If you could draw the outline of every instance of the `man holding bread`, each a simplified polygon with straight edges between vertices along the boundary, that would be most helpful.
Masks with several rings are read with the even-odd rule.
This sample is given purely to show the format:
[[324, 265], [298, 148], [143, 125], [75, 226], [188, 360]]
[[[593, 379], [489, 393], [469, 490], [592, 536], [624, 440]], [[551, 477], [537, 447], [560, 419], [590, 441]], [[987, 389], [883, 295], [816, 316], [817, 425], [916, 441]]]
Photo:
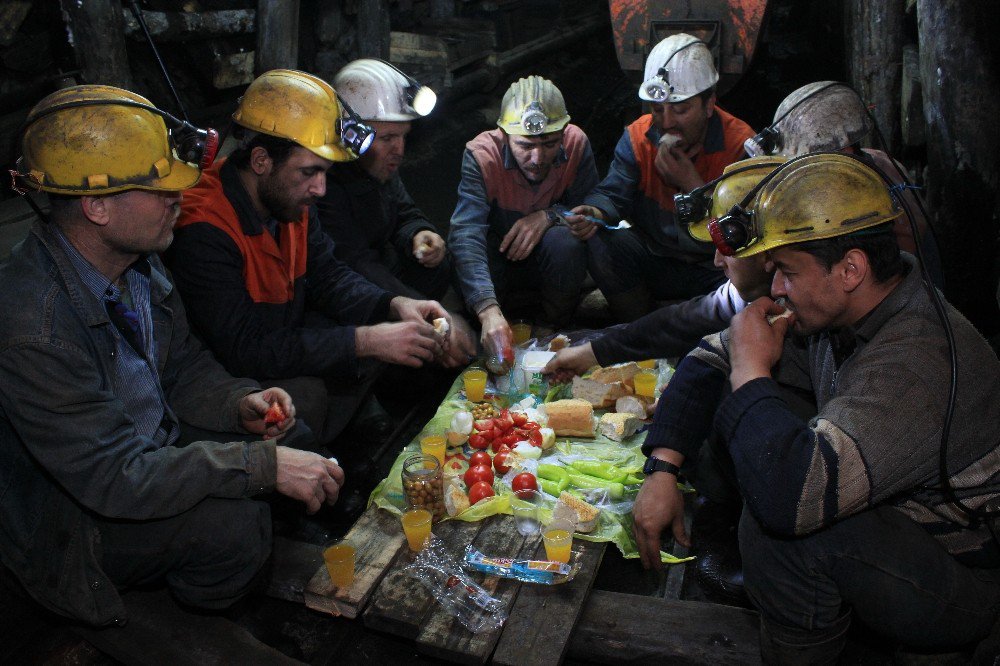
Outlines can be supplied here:
[[292, 70], [271, 70], [250, 84], [233, 116], [236, 150], [206, 172], [184, 200], [169, 261], [194, 327], [230, 372], [275, 381], [295, 398], [301, 418], [315, 431], [322, 445], [330, 443], [355, 415], [386, 363], [417, 368], [441, 358], [449, 338], [436, 331], [430, 320], [451, 318], [437, 302], [397, 295], [371, 283], [335, 257], [333, 241], [322, 231], [314, 204], [325, 194], [327, 169], [334, 163], [355, 160], [370, 144], [373, 132], [342, 106], [333, 87], [315, 76]]
[[[761, 649], [765, 663], [835, 663], [853, 617], [903, 645], [939, 650], [980, 641], [995, 624], [1000, 606], [1000, 550], [991, 528], [997, 513], [983, 513], [1000, 498], [997, 424], [1000, 420], [1000, 362], [982, 336], [948, 303], [937, 302], [913, 257], [900, 252], [891, 226], [901, 213], [884, 177], [856, 158], [837, 153], [818, 153], [792, 159], [767, 177], [748, 208], [716, 220], [713, 236], [720, 250], [741, 258], [762, 254], [775, 272], [771, 296], [785, 299], [784, 306], [762, 297], [735, 316], [729, 329], [706, 338], [683, 361], [661, 400], [644, 446], [648, 472], [634, 508], [636, 538], [644, 566], [659, 567], [660, 533], [667, 528], [684, 544], [683, 501], [676, 487], [677, 468], [699, 447], [712, 428], [719, 432], [746, 506], [738, 530], [747, 594], [761, 613]], [[818, 411], [808, 422], [795, 415], [781, 396], [779, 384], [812, 394]], [[955, 373], [957, 399], [949, 400], [950, 377]]]
[[665, 38], [652, 49], [645, 63], [645, 81], [639, 88], [639, 99], [650, 103], [651, 111], [628, 126], [619, 141], [608, 175], [573, 212], [598, 217], [613, 224], [623, 217], [633, 223], [630, 230], [603, 230], [580, 215], [566, 218], [575, 235], [588, 239], [588, 269], [608, 301], [614, 316], [621, 321], [631, 321], [651, 311], [652, 300], [686, 299], [711, 292], [725, 281], [724, 275], [713, 263], [712, 245], [692, 240], [675, 221], [673, 195], [690, 191], [722, 174], [723, 168], [745, 156], [743, 142], [755, 134], [747, 124], [716, 106], [715, 85], [719, 77], [707, 46], [693, 36], [681, 33]]
[[259, 497], [271, 490], [304, 502], [311, 512], [336, 501], [345, 475], [336, 463], [316, 454], [280, 445], [301, 434], [289, 394], [279, 388], [262, 389], [255, 381], [231, 377], [189, 331], [183, 304], [158, 256], [170, 244], [182, 194], [200, 178], [198, 165], [212, 162], [211, 131], [199, 130], [153, 107], [146, 98], [112, 86], [84, 85], [64, 89], [47, 96], [29, 112], [23, 133], [17, 185], [46, 192], [52, 208], [16, 247], [0, 271], [5, 288], [0, 335], [0, 505], [0, 562], [32, 598], [50, 611], [93, 625], [122, 625], [128, 620], [120, 589], [163, 583], [183, 604], [206, 609], [224, 609], [255, 588], [271, 551], [270, 509]]

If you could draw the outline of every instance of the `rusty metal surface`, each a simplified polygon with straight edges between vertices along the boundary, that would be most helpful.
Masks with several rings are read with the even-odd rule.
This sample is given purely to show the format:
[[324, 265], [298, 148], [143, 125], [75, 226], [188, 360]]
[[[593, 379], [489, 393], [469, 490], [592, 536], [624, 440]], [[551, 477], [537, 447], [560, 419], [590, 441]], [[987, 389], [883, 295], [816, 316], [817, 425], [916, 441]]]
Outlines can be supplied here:
[[707, 41], [713, 53], [720, 74], [719, 93], [723, 93], [734, 84], [750, 65], [763, 23], [768, 0], [624, 0], [609, 0], [612, 27], [619, 63], [625, 72], [639, 80], [644, 64], [645, 56], [656, 42], [676, 32], [687, 32]]

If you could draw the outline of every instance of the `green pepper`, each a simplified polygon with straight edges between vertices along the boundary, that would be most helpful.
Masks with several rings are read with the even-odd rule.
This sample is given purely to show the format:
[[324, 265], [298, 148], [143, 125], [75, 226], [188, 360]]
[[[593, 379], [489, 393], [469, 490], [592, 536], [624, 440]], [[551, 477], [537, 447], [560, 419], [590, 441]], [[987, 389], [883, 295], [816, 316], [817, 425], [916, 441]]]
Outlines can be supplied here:
[[610, 463], [590, 460], [578, 460], [570, 463], [571, 466], [580, 472], [587, 475], [614, 482], [623, 483], [629, 474], [623, 471]]
[[562, 483], [551, 480], [538, 477], [537, 480], [543, 491], [547, 494], [555, 497], [559, 497], [561, 493], [565, 490], [568, 480], [564, 483]]
[[622, 483], [626, 485], [637, 485], [643, 483], [644, 477], [637, 475], [631, 472]]
[[542, 463], [537, 466], [537, 478], [540, 480], [547, 480], [559, 491], [554, 493], [546, 489], [545, 492], [557, 496], [569, 486], [569, 479], [567, 470], [563, 467], [551, 464]]
[[610, 481], [590, 476], [580, 473], [569, 472], [568, 474], [570, 483], [579, 488], [590, 489], [603, 489], [607, 491], [610, 498], [616, 500], [621, 499], [624, 494], [624, 486], [619, 482]]

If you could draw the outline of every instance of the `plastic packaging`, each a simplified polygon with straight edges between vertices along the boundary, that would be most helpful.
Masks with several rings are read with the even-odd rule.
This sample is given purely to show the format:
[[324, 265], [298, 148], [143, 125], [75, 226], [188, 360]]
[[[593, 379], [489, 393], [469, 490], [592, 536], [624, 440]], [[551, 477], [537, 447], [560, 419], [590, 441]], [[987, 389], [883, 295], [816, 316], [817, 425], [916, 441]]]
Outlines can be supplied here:
[[568, 582], [574, 578], [579, 566], [544, 560], [532, 560], [494, 557], [488, 557], [470, 545], [466, 548], [464, 562], [467, 567], [477, 571], [505, 578], [511, 578], [525, 582], [538, 583], [550, 585]]
[[474, 633], [493, 630], [501, 626], [507, 618], [500, 601], [493, 597], [466, 574], [459, 563], [449, 554], [442, 540], [432, 536], [425, 548], [417, 555], [413, 563], [402, 569], [405, 574], [418, 580], [451, 615], [470, 631]]

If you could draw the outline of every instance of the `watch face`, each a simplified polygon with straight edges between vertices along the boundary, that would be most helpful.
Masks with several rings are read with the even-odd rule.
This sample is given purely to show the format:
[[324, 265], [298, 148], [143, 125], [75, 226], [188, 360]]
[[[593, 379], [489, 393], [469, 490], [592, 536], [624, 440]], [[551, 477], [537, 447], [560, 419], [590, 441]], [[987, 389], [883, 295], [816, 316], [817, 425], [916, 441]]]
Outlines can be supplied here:
[[646, 460], [643, 468], [643, 472], [645, 475], [649, 475], [655, 472], [656, 465], [657, 459], [651, 457]]

